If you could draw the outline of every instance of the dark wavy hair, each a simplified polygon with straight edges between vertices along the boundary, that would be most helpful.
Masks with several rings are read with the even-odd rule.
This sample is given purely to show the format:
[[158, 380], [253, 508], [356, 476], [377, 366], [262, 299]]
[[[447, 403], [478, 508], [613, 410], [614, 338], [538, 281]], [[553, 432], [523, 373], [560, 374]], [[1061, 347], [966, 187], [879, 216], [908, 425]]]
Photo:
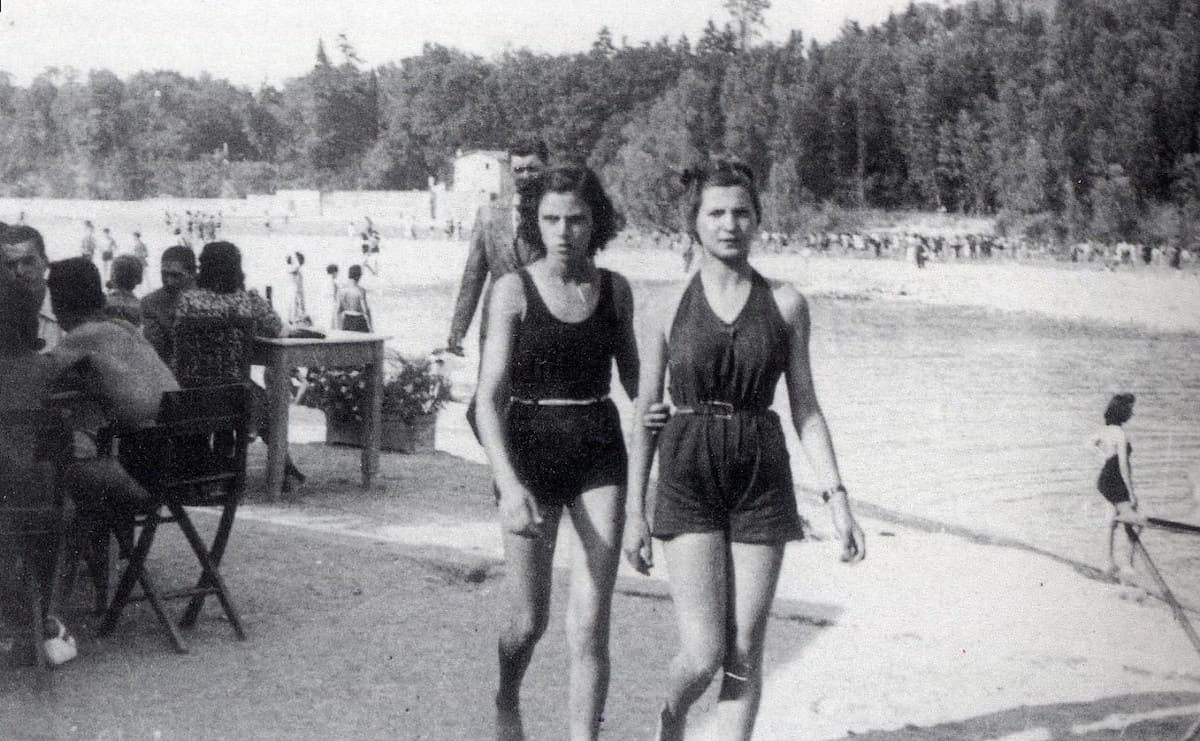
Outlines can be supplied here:
[[67, 317], [83, 317], [102, 310], [106, 302], [99, 270], [90, 259], [83, 256], [61, 260], [50, 264], [47, 280], [52, 310], [60, 320]]
[[538, 208], [543, 197], [550, 193], [573, 194], [590, 208], [592, 219], [592, 231], [588, 245], [589, 255], [594, 255], [605, 247], [616, 235], [621, 225], [621, 219], [595, 171], [581, 165], [564, 165], [553, 167], [545, 172], [528, 198], [522, 198], [519, 207], [519, 218], [518, 233], [527, 243], [543, 250], [545, 246], [538, 227]]
[[709, 187], [721, 187], [742, 186], [749, 195], [757, 222], [761, 222], [762, 212], [761, 203], [753, 172], [749, 166], [737, 160], [714, 158], [706, 162], [688, 168], [680, 175], [680, 181], [685, 189], [682, 218], [688, 234], [699, 244], [699, 238], [696, 228], [696, 223], [704, 190]]
[[205, 244], [199, 258], [199, 269], [196, 280], [197, 287], [225, 294], [232, 293], [244, 289], [244, 275], [241, 268], [241, 257], [239, 249], [233, 244], [224, 240]]
[[3, 225], [0, 229], [0, 245], [16, 245], [31, 242], [42, 259], [46, 260], [46, 253], [44, 240], [40, 232], [34, 228], [26, 225]]
[[113, 262], [111, 270], [111, 283], [116, 287], [130, 292], [143, 281], [144, 265], [135, 255], [123, 254], [117, 256]]
[[1107, 425], [1122, 425], [1131, 418], [1135, 399], [1134, 393], [1120, 393], [1113, 396], [1110, 400], [1104, 412], [1104, 420]]
[[160, 258], [160, 265], [170, 261], [180, 262], [188, 274], [194, 274], [196, 271], [196, 256], [194, 251], [191, 247], [182, 245], [173, 245], [164, 250]]

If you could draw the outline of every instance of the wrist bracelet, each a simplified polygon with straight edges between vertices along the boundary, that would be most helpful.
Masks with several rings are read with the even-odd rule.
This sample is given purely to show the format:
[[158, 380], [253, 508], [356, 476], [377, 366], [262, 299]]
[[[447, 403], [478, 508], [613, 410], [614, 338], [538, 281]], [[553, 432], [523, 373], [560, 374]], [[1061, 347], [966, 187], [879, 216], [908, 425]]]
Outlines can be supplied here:
[[839, 494], [848, 495], [847, 490], [843, 484], [839, 483], [836, 487], [822, 491], [820, 495], [823, 502], [827, 504], [835, 494]]

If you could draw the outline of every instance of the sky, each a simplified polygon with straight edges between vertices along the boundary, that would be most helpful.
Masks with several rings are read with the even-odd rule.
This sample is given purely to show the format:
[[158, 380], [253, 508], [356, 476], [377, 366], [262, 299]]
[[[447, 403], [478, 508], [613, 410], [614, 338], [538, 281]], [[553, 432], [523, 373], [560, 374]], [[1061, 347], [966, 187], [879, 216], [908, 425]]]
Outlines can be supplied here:
[[[507, 49], [526, 48], [547, 54], [587, 50], [602, 26], [608, 26], [618, 43], [624, 37], [632, 44], [685, 34], [695, 42], [708, 20], [728, 21], [722, 0], [385, 0], [39, 0], [0, 0], [0, 68], [23, 86], [45, 68], [109, 69], [123, 78], [139, 70], [170, 69], [195, 77], [204, 72], [245, 86], [278, 85], [311, 69], [318, 39], [322, 38], [336, 63], [337, 35], [344, 32], [366, 64], [372, 67], [419, 54], [424, 43], [433, 42], [491, 58]], [[848, 18], [869, 26], [906, 7], [908, 0], [774, 0], [766, 16], [769, 40], [783, 41], [794, 28], [802, 31], [806, 39], [832, 40]]]

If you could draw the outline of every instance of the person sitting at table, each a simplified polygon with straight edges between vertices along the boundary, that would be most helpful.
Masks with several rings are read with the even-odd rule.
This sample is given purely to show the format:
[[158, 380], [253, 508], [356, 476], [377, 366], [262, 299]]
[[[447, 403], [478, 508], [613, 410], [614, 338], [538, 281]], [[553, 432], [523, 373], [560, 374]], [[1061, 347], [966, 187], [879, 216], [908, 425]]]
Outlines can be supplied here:
[[[42, 344], [37, 334], [38, 316], [46, 294], [45, 272], [47, 265], [44, 244], [40, 233], [28, 226], [8, 227], [0, 223], [0, 379], [0, 411], [43, 407], [47, 402], [64, 367], [59, 355], [39, 353]], [[32, 564], [40, 584], [49, 585], [54, 555], [54, 539], [47, 537], [23, 541], [5, 537], [0, 539], [0, 622], [20, 636], [30, 635], [30, 627], [18, 561], [23, 558]], [[37, 503], [29, 497], [54, 496], [50, 486], [52, 471], [35, 464], [30, 442], [21, 430], [0, 426], [0, 501], [20, 496], [22, 503]], [[6, 649], [0, 649], [0, 662], [11, 664], [33, 664], [38, 646], [19, 638]], [[51, 614], [48, 618], [65, 647], [70, 639], [58, 630], [62, 623]], [[47, 650], [47, 657], [55, 664], [72, 658], [65, 652], [52, 657]], [[42, 598], [47, 601], [52, 595], [43, 592]]]
[[66, 334], [53, 352], [62, 366], [73, 366], [76, 377], [70, 385], [82, 391], [83, 398], [72, 415], [76, 431], [75, 458], [87, 465], [71, 467], [68, 489], [79, 505], [91, 512], [104, 513], [113, 508], [149, 502], [149, 496], [113, 457], [98, 457], [95, 441], [100, 430], [110, 426], [119, 431], [141, 429], [155, 424], [162, 395], [180, 388], [174, 377], [138, 328], [125, 320], [106, 315], [99, 271], [90, 260], [80, 257], [51, 263], [48, 281], [51, 306]]
[[[175, 372], [185, 387], [249, 382], [251, 344], [238, 336], [241, 327], [249, 326], [253, 337], [281, 337], [284, 333], [284, 323], [264, 298], [254, 291], [245, 289], [240, 252], [236, 245], [225, 241], [207, 243], [201, 251], [195, 288], [184, 291], [178, 300], [175, 317]], [[253, 383], [252, 425], [265, 442], [272, 433], [267, 426], [265, 389]], [[226, 325], [230, 332], [211, 336], [213, 341], [200, 347], [194, 340], [208, 335], [187, 335], [188, 325], [195, 322]], [[285, 466], [284, 491], [290, 491], [292, 478], [300, 485], [306, 478], [294, 465], [289, 454]]]
[[179, 245], [166, 248], [160, 259], [161, 288], [145, 296], [141, 301], [144, 335], [169, 367], [173, 365], [174, 350], [173, 343], [173, 332], [176, 305], [181, 293], [194, 286], [196, 267], [196, 257], [192, 248]]
[[143, 282], [143, 262], [133, 255], [118, 255], [112, 264], [112, 277], [110, 283], [110, 290], [106, 298], [105, 314], [123, 319], [140, 328], [142, 317], [140, 301], [132, 291]]
[[93, 263], [83, 258], [73, 258], [51, 263], [48, 281], [52, 309], [66, 333], [56, 350], [62, 357], [86, 356], [88, 360], [86, 381], [88, 393], [97, 398], [110, 421], [128, 429], [135, 429], [154, 424], [162, 394], [179, 388], [175, 378], [137, 327], [126, 320], [106, 314], [106, 298], [101, 288], [99, 271]]

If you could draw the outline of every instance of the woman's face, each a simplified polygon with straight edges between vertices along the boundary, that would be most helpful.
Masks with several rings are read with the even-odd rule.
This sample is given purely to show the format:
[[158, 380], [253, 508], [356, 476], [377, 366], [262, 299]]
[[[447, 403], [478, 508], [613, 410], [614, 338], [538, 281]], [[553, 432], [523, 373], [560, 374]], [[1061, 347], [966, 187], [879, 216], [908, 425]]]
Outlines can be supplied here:
[[542, 196], [538, 208], [538, 225], [540, 234], [548, 256], [555, 255], [574, 257], [587, 256], [593, 225], [593, 221], [590, 207], [575, 194], [550, 192]]
[[706, 187], [702, 192], [700, 205], [696, 219], [696, 230], [702, 246], [717, 259], [727, 259], [746, 256], [759, 226], [752, 201], [745, 187], [739, 185]]

